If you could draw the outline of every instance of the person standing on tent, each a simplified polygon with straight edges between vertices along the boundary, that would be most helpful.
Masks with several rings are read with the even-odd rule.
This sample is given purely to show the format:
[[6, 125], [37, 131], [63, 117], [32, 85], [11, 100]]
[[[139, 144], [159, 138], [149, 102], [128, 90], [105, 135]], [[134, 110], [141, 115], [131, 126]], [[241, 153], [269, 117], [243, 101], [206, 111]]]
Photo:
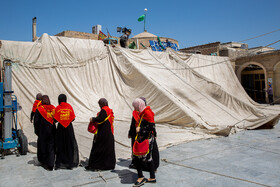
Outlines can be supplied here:
[[51, 104], [48, 96], [43, 94], [42, 99], [42, 105], [39, 106], [35, 113], [34, 120], [34, 124], [35, 128], [38, 128], [37, 152], [38, 161], [40, 162], [45, 169], [49, 170], [53, 170], [55, 157], [55, 136], [56, 128], [54, 122], [53, 116], [55, 111], [55, 107]]
[[[136, 127], [136, 132], [137, 142], [143, 142], [147, 140], [148, 140], [149, 144], [149, 148], [148, 146], [149, 151], [144, 155], [136, 155], [135, 149], [133, 146], [133, 153], [135, 156], [135, 163], [138, 175], [138, 178], [134, 185], [135, 186], [140, 186], [144, 184], [145, 182], [156, 183], [155, 172], [153, 157], [152, 157], [154, 141], [155, 139], [155, 129], [154, 114], [149, 106], [145, 106], [145, 102], [142, 99], [138, 98], [134, 100], [132, 104], [135, 110], [139, 112], [139, 116], [140, 118], [138, 127]], [[145, 178], [142, 171], [145, 161], [148, 165], [150, 174], [150, 178], [148, 179]]]
[[126, 28], [124, 28], [124, 33], [120, 38], [120, 43], [121, 47], [126, 48], [127, 44], [127, 41], [131, 33], [131, 30], [130, 30]]
[[67, 103], [67, 98], [65, 94], [60, 94], [58, 98], [58, 103], [60, 104], [56, 107], [54, 116], [55, 122], [59, 122], [58, 123], [56, 131], [56, 155], [55, 168], [56, 170], [61, 168], [72, 169], [73, 167], [77, 167], [79, 163], [79, 154], [78, 147], [75, 136], [73, 127], [72, 122], [75, 118], [75, 114], [73, 109], [71, 105]]
[[113, 111], [108, 106], [108, 102], [105, 98], [101, 98], [98, 102], [99, 106], [100, 106], [101, 110], [97, 115], [97, 117], [94, 117], [90, 118], [90, 121], [98, 124], [98, 128], [97, 132], [94, 137], [91, 151], [89, 159], [88, 166], [85, 167], [86, 170], [111, 170], [115, 168], [116, 160], [115, 151], [114, 130], [113, 126], [114, 116]]
[[42, 94], [40, 93], [39, 92], [36, 96], [36, 100], [34, 101], [30, 117], [31, 124], [33, 121], [33, 120], [36, 110], [38, 107], [39, 106], [41, 105], [42, 98]]
[[[132, 118], [131, 124], [128, 135], [128, 138], [131, 138], [131, 146], [132, 148], [135, 140], [136, 134], [136, 127], [138, 126], [140, 118], [139, 116], [139, 112], [136, 110], [134, 110], [132, 114], [133, 117]], [[154, 130], [154, 138], [155, 136], [153, 147], [153, 151], [152, 155], [154, 163], [155, 169], [155, 170], [158, 168], [159, 164], [159, 153], [157, 144], [156, 139], [157, 134], [156, 131], [156, 127]], [[130, 165], [128, 166], [131, 168], [136, 168], [134, 161], [135, 163], [134, 157], [135, 159], [135, 157], [132, 152], [132, 161]], [[144, 164], [143, 166], [143, 170], [148, 171], [149, 169], [147, 165], [148, 164]], [[147, 106], [146, 99], [143, 97], [139, 97], [144, 101], [145, 105], [146, 106]]]
[[270, 105], [274, 105], [273, 96], [273, 90], [271, 85], [269, 83], [269, 88], [267, 90], [269, 101]]

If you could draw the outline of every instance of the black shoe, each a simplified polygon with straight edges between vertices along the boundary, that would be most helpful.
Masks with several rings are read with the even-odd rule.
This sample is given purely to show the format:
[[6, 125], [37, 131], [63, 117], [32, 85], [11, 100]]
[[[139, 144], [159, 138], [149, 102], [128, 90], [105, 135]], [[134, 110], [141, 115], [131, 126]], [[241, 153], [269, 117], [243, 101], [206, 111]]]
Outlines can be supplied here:
[[46, 165], [47, 164], [42, 164], [42, 167], [47, 170], [50, 171], [54, 170], [52, 169], [54, 168]]
[[136, 169], [136, 166], [134, 164], [130, 164], [129, 167], [129, 168], [134, 169]]
[[48, 171], [53, 171], [53, 167], [47, 166], [43, 168], [46, 169]]
[[88, 171], [97, 171], [99, 170], [89, 167], [91, 166], [87, 166], [84, 168]]
[[144, 178], [139, 182], [136, 181], [133, 187], [138, 187], [144, 185], [144, 184], [147, 180], [148, 179]]
[[53, 171], [53, 167], [47, 167], [46, 170], [51, 171]]
[[148, 183], [156, 183], [156, 179], [149, 180], [149, 179], [145, 182]]

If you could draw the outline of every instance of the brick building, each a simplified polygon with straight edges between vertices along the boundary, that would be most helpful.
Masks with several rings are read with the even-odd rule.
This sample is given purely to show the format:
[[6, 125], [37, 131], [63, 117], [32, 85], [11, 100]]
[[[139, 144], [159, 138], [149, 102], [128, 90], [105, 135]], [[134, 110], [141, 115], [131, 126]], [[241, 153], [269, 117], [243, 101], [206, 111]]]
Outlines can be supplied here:
[[65, 37], [74, 38], [87, 39], [98, 40], [98, 34], [88, 33], [84, 32], [72, 31], [64, 31], [55, 35], [56, 36], [61, 36]]
[[280, 50], [270, 51], [272, 50], [265, 52], [257, 54], [253, 54], [237, 58], [236, 57], [235, 64], [235, 71], [238, 78], [241, 83], [251, 98], [258, 102], [263, 103], [268, 101], [267, 97], [267, 93], [265, 91], [268, 87], [269, 84], [271, 84], [273, 89], [274, 95], [274, 99], [275, 103], [280, 103], [280, 84], [279, 86], [280, 80]]
[[248, 54], [248, 45], [243, 43], [233, 42], [223, 43], [217, 42], [213, 42], [215, 43], [211, 43], [195, 46], [181, 49], [180, 51], [188, 53], [201, 54], [206, 55], [225, 56], [226, 56], [232, 59], [238, 57], [243, 56]]
[[250, 97], [254, 100], [260, 103], [264, 103], [268, 102], [268, 96], [265, 90], [267, 89], [269, 84], [271, 84], [273, 89], [274, 95], [274, 99], [276, 103], [280, 103], [280, 86], [278, 86], [280, 81], [280, 50], [274, 50], [274, 48], [268, 47], [264, 47], [248, 48], [248, 45], [244, 43], [232, 42], [224, 43], [217, 42], [191, 47], [182, 49], [179, 51], [190, 53], [197, 53], [205, 55], [210, 55], [225, 56], [229, 57], [235, 70], [235, 72], [240, 82]]
[[211, 54], [213, 55], [220, 56], [220, 53], [219, 53], [221, 46], [220, 42], [214, 42], [216, 43], [212, 43], [200, 45], [186, 48], [180, 49], [181, 52], [192, 53], [196, 54], [211, 55]]

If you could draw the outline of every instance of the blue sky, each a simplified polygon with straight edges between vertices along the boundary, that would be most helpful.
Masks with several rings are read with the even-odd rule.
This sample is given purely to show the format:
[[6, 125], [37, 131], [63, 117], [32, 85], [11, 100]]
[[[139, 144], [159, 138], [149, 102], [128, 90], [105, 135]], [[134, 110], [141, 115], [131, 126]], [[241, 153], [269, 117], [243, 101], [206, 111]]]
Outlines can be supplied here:
[[[280, 29], [280, 0], [164, 0], [118, 1], [70, 0], [66, 1], [58, 0], [38, 1], [32, 0], [2, 0], [0, 3], [1, 10], [0, 23], [0, 40], [31, 41], [32, 37], [32, 18], [37, 16], [37, 36], [47, 33], [52, 36], [65, 30], [70, 30], [84, 32], [91, 32], [91, 27], [97, 24], [102, 25], [102, 31], [106, 34], [108, 29], [111, 35], [116, 36], [121, 36], [116, 31], [117, 26], [132, 28], [132, 36], [143, 32], [143, 22], [136, 21], [144, 12], [144, 8], [148, 8], [146, 27], [147, 31], [159, 36], [177, 39], [181, 48], [205, 44], [218, 41], [223, 43], [232, 41], [237, 42], [266, 33]], [[250, 47], [265, 46], [274, 42], [280, 39], [280, 30], [268, 35], [244, 42]], [[270, 46], [280, 50], [280, 41], [277, 44]]]

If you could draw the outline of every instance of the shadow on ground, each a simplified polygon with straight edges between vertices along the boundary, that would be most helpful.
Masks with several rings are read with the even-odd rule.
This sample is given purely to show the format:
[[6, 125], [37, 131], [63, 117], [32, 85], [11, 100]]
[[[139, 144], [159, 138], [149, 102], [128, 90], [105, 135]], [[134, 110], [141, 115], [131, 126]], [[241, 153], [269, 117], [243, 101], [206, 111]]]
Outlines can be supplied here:
[[37, 166], [41, 166], [40, 162], [38, 161], [37, 157], [33, 157], [33, 159], [28, 161], [27, 163], [31, 165]]
[[136, 173], [131, 171], [127, 169], [122, 169], [124, 170], [114, 170], [110, 172], [115, 173], [117, 173], [120, 179], [120, 182], [123, 184], [134, 184], [135, 182], [138, 178], [137, 174]]
[[37, 142], [33, 142], [35, 141], [27, 143], [29, 144], [29, 145], [34, 147], [37, 148]]
[[[120, 179], [121, 184], [134, 184], [135, 182], [138, 178], [136, 171], [135, 169], [135, 172], [133, 172], [128, 169], [124, 169], [122, 170], [114, 170], [110, 171], [113, 173], [117, 173]], [[122, 167], [124, 167], [128, 168], [131, 162], [131, 160], [130, 160], [119, 158], [117, 163], [116, 164]]]
[[117, 163], [116, 164], [123, 167], [127, 167], [128, 168], [131, 162], [131, 160], [130, 160], [119, 158]]

